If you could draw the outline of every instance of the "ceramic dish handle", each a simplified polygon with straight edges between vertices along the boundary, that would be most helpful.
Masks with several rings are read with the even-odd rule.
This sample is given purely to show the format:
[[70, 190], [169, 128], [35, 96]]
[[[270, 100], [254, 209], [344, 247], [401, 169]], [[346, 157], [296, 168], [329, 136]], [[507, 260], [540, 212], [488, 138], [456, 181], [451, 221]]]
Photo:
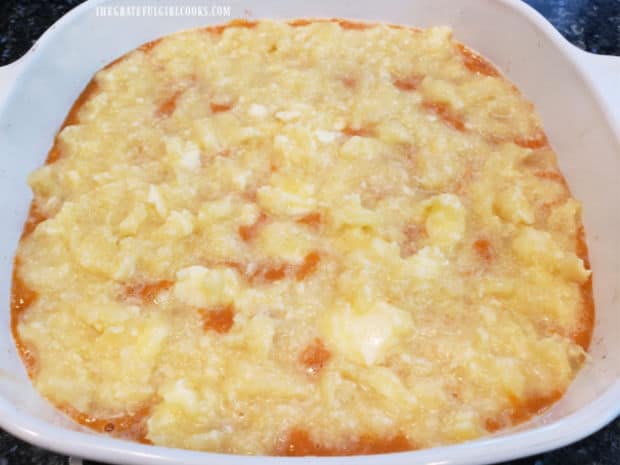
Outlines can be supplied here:
[[588, 77], [604, 103], [615, 124], [616, 128], [620, 131], [620, 57], [616, 56], [600, 55], [584, 52], [580, 50], [578, 53], [578, 60], [583, 70]]
[[2, 104], [12, 88], [18, 76], [20, 71], [25, 63], [26, 56], [23, 57], [12, 63], [8, 65], [2, 66], [0, 68], [0, 105]]

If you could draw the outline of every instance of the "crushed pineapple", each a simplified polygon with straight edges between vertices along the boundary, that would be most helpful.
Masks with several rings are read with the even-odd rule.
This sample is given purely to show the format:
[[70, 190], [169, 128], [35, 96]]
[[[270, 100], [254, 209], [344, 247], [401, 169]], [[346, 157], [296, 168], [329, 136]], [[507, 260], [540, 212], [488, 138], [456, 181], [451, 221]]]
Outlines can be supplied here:
[[22, 238], [17, 255], [14, 288], [14, 332], [36, 388], [55, 405], [101, 431], [166, 446], [243, 454], [322, 454], [387, 452], [469, 440], [523, 420], [558, 398], [582, 364], [591, 322], [590, 273], [582, 243], [579, 203], [570, 196], [532, 106], [492, 66], [454, 41], [449, 27], [414, 30], [381, 25], [363, 28], [336, 21], [261, 22], [218, 29], [184, 31], [137, 50], [99, 72], [71, 123], [60, 131], [55, 145], [59, 158], [30, 176], [39, 224]]

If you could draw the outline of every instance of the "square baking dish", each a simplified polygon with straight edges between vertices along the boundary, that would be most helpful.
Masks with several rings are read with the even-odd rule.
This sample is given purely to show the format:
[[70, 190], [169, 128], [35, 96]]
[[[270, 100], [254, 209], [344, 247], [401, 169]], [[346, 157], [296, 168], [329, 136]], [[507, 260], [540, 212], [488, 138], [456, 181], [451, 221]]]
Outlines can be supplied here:
[[[24, 58], [0, 70], [0, 211], [5, 225], [0, 230], [0, 300], [5, 310], [0, 313], [0, 427], [29, 442], [59, 452], [118, 464], [219, 464], [224, 465], [330, 463], [355, 464], [485, 464], [542, 452], [577, 440], [599, 429], [620, 413], [620, 289], [620, 248], [617, 239], [620, 228], [620, 97], [620, 58], [591, 55], [570, 45], [535, 11], [517, 0], [365, 0], [338, 2], [331, 0], [266, 0], [230, 1], [231, 17], [178, 16], [174, 17], [150, 16], [139, 17], [97, 16], [97, 6], [129, 6], [118, 0], [93, 0], [74, 9], [48, 30]], [[16, 352], [10, 332], [10, 289], [13, 258], [31, 198], [25, 177], [43, 163], [55, 135], [71, 105], [95, 72], [106, 64], [143, 43], [178, 30], [242, 18], [294, 18], [298, 17], [334, 17], [387, 22], [421, 27], [451, 25], [456, 38], [491, 59], [535, 104], [574, 196], [582, 202], [593, 275], [596, 319], [589, 359], [564, 397], [547, 412], [509, 431], [462, 444], [388, 455], [320, 458], [250, 457], [197, 452], [137, 444], [88, 432], [55, 411], [33, 389]], [[158, 2], [137, 0], [130, 5], [159, 6]], [[193, 0], [182, 5], [204, 5]]]

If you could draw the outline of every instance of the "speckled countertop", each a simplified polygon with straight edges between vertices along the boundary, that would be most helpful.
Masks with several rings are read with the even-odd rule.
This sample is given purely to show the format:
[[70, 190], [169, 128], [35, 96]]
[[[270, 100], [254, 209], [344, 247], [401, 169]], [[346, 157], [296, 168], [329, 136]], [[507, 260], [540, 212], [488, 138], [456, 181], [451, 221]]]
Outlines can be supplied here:
[[[542, 13], [569, 40], [581, 48], [596, 53], [620, 55], [620, 0], [525, 0]], [[0, 65], [8, 64], [23, 55], [40, 35], [56, 20], [83, 0], [0, 0]], [[604, 429], [573, 445], [544, 454], [502, 464], [507, 465], [620, 465], [620, 417]], [[82, 461], [51, 453], [18, 440], [0, 429], [0, 465], [79, 465]], [[95, 462], [84, 461], [85, 465]]]

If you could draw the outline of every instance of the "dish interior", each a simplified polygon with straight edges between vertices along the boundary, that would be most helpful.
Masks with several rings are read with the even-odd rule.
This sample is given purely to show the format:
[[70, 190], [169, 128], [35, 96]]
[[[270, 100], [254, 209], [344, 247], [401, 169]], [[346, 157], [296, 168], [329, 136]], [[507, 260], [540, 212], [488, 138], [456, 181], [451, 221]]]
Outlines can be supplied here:
[[13, 289], [13, 335], [36, 388], [63, 412], [98, 431], [159, 445], [243, 454], [344, 455], [399, 451], [464, 441], [513, 426], [548, 407], [560, 397], [585, 359], [593, 323], [593, 302], [579, 203], [572, 198], [534, 108], [489, 62], [453, 39], [451, 29], [439, 27], [425, 30], [353, 22], [296, 20], [289, 22], [244, 22], [181, 33], [149, 43], [99, 71], [74, 105], [44, 165], [28, 178], [35, 195], [15, 262]]

